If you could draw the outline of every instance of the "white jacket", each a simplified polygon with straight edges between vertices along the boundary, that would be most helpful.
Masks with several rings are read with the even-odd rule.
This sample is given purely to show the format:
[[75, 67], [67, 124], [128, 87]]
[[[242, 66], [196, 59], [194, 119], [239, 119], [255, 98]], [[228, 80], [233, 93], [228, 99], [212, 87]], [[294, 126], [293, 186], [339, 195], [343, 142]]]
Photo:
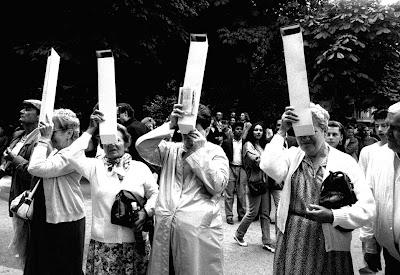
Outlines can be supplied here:
[[[326, 223], [322, 224], [323, 232], [325, 240], [325, 247], [326, 251], [350, 251], [350, 247], [352, 235], [352, 232], [342, 232], [334, 228], [338, 225], [344, 228], [353, 229], [360, 227], [366, 224], [375, 217], [375, 202], [370, 189], [365, 182], [365, 178], [360, 168], [357, 163], [351, 156], [340, 151], [326, 144], [329, 148], [329, 152], [326, 170], [324, 175], [324, 179], [329, 175], [329, 171], [341, 171], [347, 174], [354, 185], [354, 191], [358, 201], [353, 206], [346, 206], [339, 209], [333, 209], [334, 220], [332, 224]], [[277, 227], [284, 233], [289, 208], [291, 191], [291, 178], [306, 154], [298, 147], [283, 148], [284, 138], [277, 133], [266, 147], [261, 157], [260, 168], [269, 176], [278, 182], [285, 181], [277, 211]]]

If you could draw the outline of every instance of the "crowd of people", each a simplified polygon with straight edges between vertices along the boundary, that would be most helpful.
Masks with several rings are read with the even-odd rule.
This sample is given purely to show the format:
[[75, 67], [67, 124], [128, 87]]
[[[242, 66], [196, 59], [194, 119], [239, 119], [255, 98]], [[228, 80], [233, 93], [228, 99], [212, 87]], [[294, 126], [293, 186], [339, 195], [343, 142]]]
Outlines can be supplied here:
[[[270, 253], [274, 253], [273, 274], [353, 274], [353, 262], [350, 247], [353, 230], [359, 228], [365, 265], [362, 272], [376, 272], [382, 269], [381, 250], [385, 261], [385, 274], [395, 274], [400, 266], [400, 102], [376, 111], [373, 115], [373, 130], [366, 124], [343, 123], [331, 120], [328, 112], [318, 104], [310, 104], [314, 134], [296, 137], [292, 126], [299, 121], [294, 108], [288, 105], [273, 127], [261, 121], [252, 121], [248, 113], [237, 114], [233, 111], [226, 118], [220, 110], [213, 115], [207, 106], [200, 104], [195, 129], [186, 134], [179, 133], [178, 121], [184, 114], [181, 103], [171, 106], [171, 114], [164, 124], [158, 126], [150, 116], [138, 121], [132, 107], [127, 103], [118, 103], [116, 142], [103, 145], [98, 126], [105, 120], [97, 105], [88, 119], [89, 127], [82, 132], [78, 116], [70, 109], [56, 109], [51, 119], [39, 122], [41, 101], [33, 99], [23, 100], [19, 120], [20, 126], [9, 137], [0, 126], [0, 142], [2, 153], [0, 176], [10, 175], [11, 179], [9, 204], [23, 192], [35, 188], [32, 220], [24, 220], [10, 210], [14, 233], [9, 247], [20, 260], [24, 274], [223, 274], [223, 222], [235, 227], [235, 214], [238, 224], [232, 239], [245, 250], [248, 245], [244, 237], [252, 221], [260, 220], [261, 229], [261, 247]], [[113, 219], [113, 206], [119, 194], [126, 191], [134, 195], [141, 206], [135, 212], [134, 219], [128, 226], [115, 223]], [[83, 267], [86, 223], [84, 198], [80, 186], [83, 177], [89, 182], [92, 202], [91, 237], [88, 245], [86, 266]], [[347, 189], [335, 189], [331, 201], [343, 203], [339, 206], [328, 206], [321, 202], [321, 193], [336, 173], [340, 173]], [[355, 201], [348, 202], [345, 191], [353, 195]], [[270, 211], [273, 202], [276, 209], [275, 215]], [[225, 221], [221, 212], [224, 203]], [[235, 197], [237, 209], [233, 209]]]

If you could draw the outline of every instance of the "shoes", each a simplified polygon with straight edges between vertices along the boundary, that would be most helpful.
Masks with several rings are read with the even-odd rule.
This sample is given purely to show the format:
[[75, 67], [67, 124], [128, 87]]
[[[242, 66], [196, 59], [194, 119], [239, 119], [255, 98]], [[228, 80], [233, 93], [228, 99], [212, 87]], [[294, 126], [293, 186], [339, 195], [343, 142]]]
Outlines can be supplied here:
[[270, 244], [265, 244], [261, 247], [264, 249], [272, 253], [275, 253], [275, 249], [274, 245]]
[[233, 225], [234, 224], [233, 219], [234, 218], [227, 218], [226, 221], [227, 223]]
[[241, 237], [236, 236], [236, 234], [234, 234], [234, 238], [235, 240], [240, 246], [247, 247], [248, 245], [246, 241], [243, 241], [245, 240]]

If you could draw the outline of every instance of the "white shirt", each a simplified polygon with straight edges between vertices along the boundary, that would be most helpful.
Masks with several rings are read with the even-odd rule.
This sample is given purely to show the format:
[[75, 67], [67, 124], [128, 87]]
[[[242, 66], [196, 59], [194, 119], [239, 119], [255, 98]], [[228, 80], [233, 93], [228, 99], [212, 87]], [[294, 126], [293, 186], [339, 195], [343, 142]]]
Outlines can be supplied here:
[[242, 148], [243, 144], [242, 143], [242, 139], [241, 139], [237, 141], [234, 139], [232, 139], [233, 147], [233, 157], [232, 164], [235, 165], [242, 165]]

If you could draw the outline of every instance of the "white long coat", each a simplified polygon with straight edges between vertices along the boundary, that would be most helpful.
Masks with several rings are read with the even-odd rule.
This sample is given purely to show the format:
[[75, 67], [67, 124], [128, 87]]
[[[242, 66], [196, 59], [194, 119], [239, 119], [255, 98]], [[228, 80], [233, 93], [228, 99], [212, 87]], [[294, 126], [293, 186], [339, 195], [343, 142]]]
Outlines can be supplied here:
[[229, 165], [228, 160], [222, 148], [207, 141], [204, 146], [186, 157], [181, 157], [184, 152], [182, 143], [167, 142], [163, 139], [171, 137], [171, 131], [168, 124], [164, 125], [140, 137], [135, 144], [140, 155], [147, 161], [162, 168], [159, 178], [159, 195], [155, 211], [155, 228], [151, 258], [148, 269], [148, 274], [168, 274], [170, 253], [172, 251], [175, 274], [189, 274], [194, 275], [199, 274], [223, 274], [223, 251], [222, 244], [223, 240], [222, 219], [220, 208], [221, 195], [228, 181], [229, 175]]

